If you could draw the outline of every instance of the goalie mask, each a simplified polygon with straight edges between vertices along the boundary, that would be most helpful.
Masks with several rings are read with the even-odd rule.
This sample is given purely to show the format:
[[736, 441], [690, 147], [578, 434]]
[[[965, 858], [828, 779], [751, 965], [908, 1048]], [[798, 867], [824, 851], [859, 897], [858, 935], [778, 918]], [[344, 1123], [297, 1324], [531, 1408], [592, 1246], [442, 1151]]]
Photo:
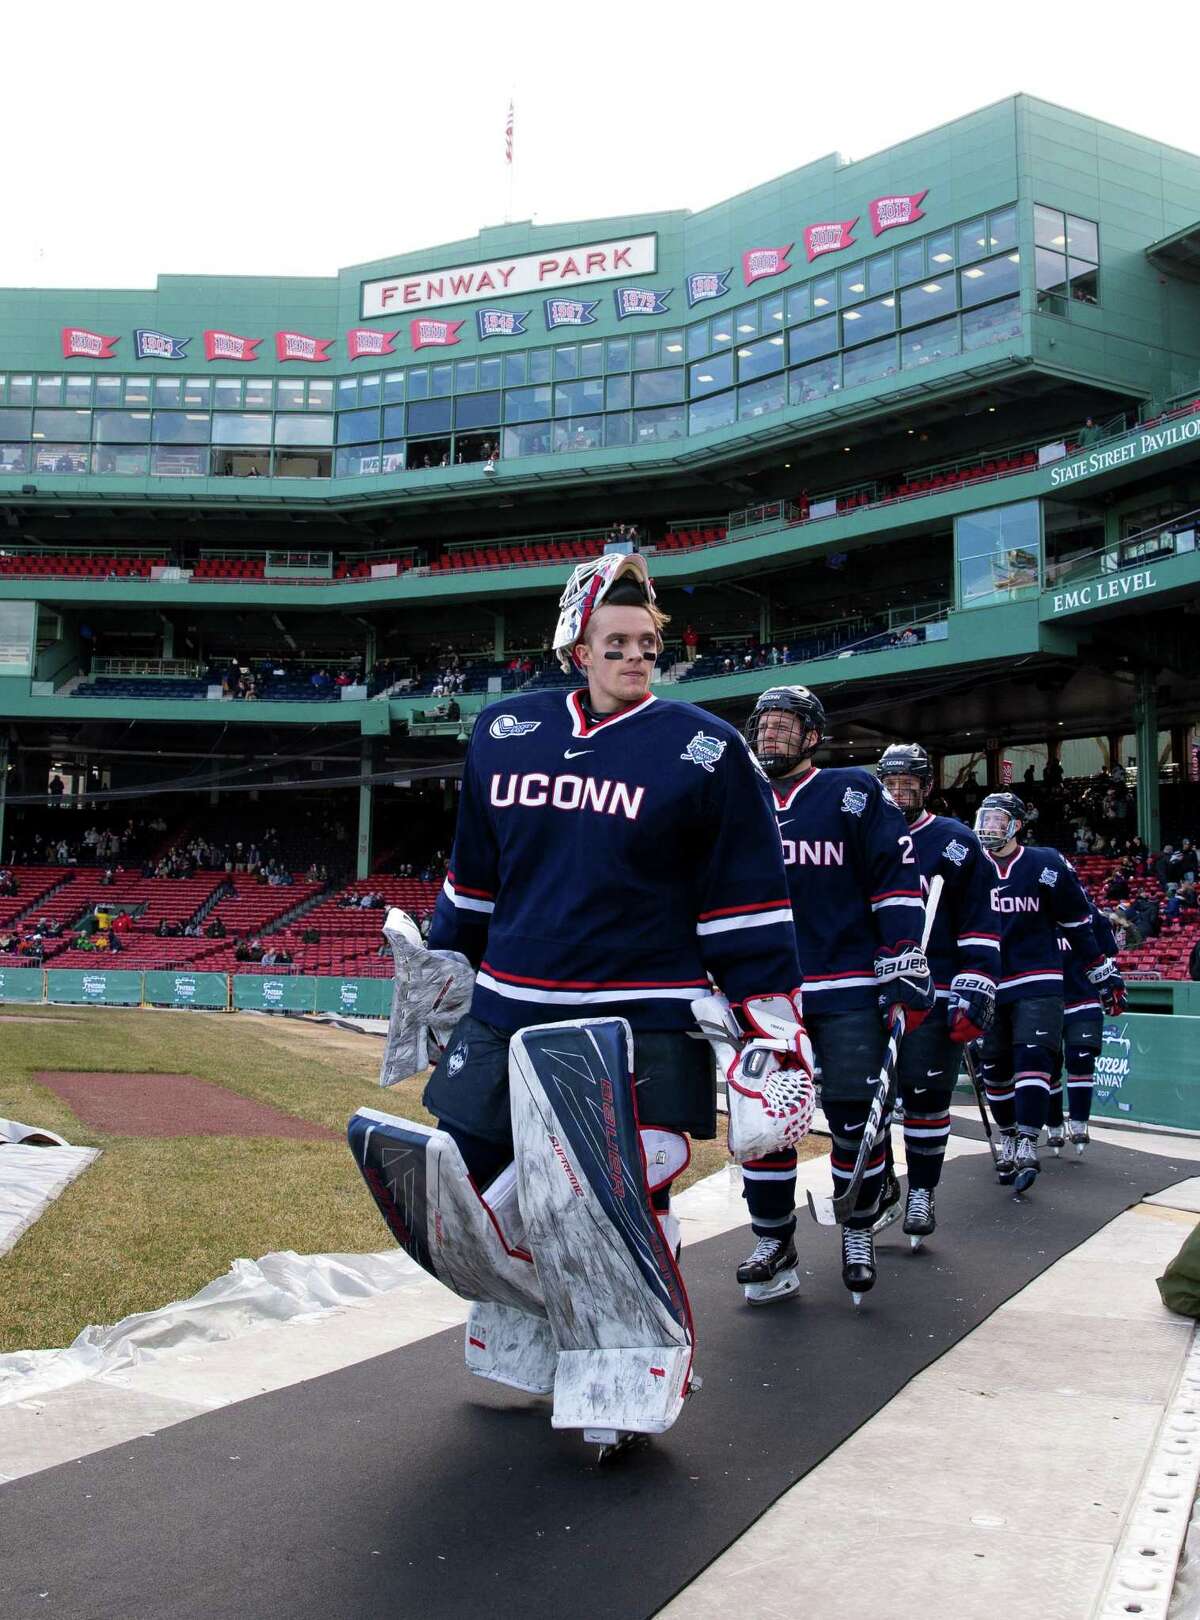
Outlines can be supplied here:
[[1002, 792], [987, 795], [980, 804], [974, 823], [974, 830], [982, 846], [991, 853], [997, 852], [1016, 839], [1027, 814], [1025, 804], [1014, 794]]
[[[920, 744], [891, 744], [885, 751], [876, 766], [876, 774], [904, 814], [910, 824], [921, 816], [933, 779], [933, 772], [928, 753]], [[916, 785], [900, 785], [904, 778], [910, 778]]]
[[[825, 736], [826, 716], [821, 702], [811, 690], [802, 685], [771, 687], [760, 695], [745, 727], [744, 737], [769, 778], [782, 778], [813, 753]], [[807, 740], [815, 732], [814, 741]]]
[[[648, 608], [655, 608], [655, 592], [644, 557], [636, 553], [606, 553], [577, 565], [559, 599], [559, 616], [553, 640], [553, 647], [563, 671], [572, 674], [578, 667], [575, 650], [584, 637], [592, 614], [608, 597], [618, 583], [627, 581], [640, 591]], [[659, 633], [657, 649], [661, 651], [662, 641]]]

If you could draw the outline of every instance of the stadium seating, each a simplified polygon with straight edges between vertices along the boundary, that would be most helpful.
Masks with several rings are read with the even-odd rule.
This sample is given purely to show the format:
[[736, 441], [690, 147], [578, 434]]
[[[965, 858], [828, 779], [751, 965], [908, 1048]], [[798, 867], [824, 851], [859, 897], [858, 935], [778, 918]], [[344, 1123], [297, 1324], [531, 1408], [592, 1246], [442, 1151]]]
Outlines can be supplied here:
[[99, 555], [72, 555], [37, 553], [10, 553], [0, 556], [0, 575], [105, 579], [111, 577], [120, 579], [149, 578], [152, 568], [168, 566], [168, 560], [163, 557], [142, 557]]
[[164, 677], [145, 678], [102, 676], [81, 683], [72, 694], [78, 697], [111, 700], [195, 701], [207, 699], [208, 685], [207, 681]]

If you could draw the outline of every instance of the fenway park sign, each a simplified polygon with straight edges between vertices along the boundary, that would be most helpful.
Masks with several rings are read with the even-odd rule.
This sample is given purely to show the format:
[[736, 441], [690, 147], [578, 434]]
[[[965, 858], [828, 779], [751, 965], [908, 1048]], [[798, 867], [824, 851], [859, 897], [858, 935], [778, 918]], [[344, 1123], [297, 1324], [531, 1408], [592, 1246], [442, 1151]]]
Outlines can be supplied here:
[[657, 267], [657, 238], [654, 234], [560, 248], [538, 253], [405, 274], [362, 283], [361, 319], [395, 315], [404, 310], [414, 311], [541, 290], [552, 292], [593, 282], [655, 274]]

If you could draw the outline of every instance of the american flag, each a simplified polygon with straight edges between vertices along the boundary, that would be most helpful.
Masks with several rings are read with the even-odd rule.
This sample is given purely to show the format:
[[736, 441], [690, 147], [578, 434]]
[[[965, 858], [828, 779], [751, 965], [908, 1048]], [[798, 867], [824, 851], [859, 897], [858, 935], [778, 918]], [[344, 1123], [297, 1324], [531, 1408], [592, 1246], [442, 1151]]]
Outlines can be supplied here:
[[511, 166], [513, 159], [514, 103], [510, 99], [505, 129], [505, 150], [506, 162]]

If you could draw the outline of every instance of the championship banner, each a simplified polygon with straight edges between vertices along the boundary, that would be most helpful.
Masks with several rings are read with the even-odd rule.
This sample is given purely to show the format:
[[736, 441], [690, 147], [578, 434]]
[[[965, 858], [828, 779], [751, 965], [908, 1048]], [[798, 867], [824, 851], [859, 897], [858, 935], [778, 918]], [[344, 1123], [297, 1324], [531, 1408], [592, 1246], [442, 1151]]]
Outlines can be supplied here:
[[98, 360], [114, 358], [114, 345], [119, 341], [119, 337], [98, 334], [85, 329], [67, 326], [61, 329], [62, 353], [64, 358], [84, 358]]
[[205, 330], [204, 335], [205, 356], [207, 361], [235, 361], [249, 363], [257, 360], [256, 349], [263, 339], [257, 338], [249, 338], [216, 330]]
[[910, 224], [924, 217], [924, 213], [920, 205], [928, 194], [928, 188], [916, 194], [889, 196], [874, 199], [868, 204], [873, 234], [877, 236], [886, 230]]
[[417, 350], [429, 346], [453, 346], [459, 343], [459, 332], [464, 322], [417, 318], [410, 322], [410, 338], [412, 349]]
[[560, 326], [581, 326], [595, 323], [596, 318], [594, 313], [599, 300], [592, 301], [552, 298], [544, 301], [544, 314], [547, 331]]
[[709, 271], [693, 273], [686, 277], [686, 294], [689, 308], [700, 302], [721, 297], [729, 291], [728, 281], [733, 269], [728, 269], [722, 273]]
[[755, 248], [745, 251], [742, 255], [742, 263], [744, 283], [749, 285], [761, 278], [776, 276], [790, 269], [791, 265], [787, 257], [795, 243], [790, 243], [783, 247]]
[[653, 290], [631, 287], [621, 287], [614, 290], [614, 301], [618, 319], [622, 320], [631, 316], [651, 316], [668, 312], [668, 302], [673, 289], [661, 294]]
[[186, 349], [192, 338], [177, 339], [164, 333], [143, 329], [134, 329], [136, 358], [140, 359], [149, 358], [153, 359], [176, 360], [187, 358]]
[[805, 228], [804, 237], [806, 251], [809, 262], [824, 254], [843, 250], [854, 245], [853, 229], [859, 218], [855, 217], [848, 220], [818, 223]]
[[353, 360], [365, 357], [385, 356], [394, 353], [394, 340], [399, 334], [399, 329], [388, 332], [359, 327], [347, 330], [346, 337], [348, 359]]
[[300, 361], [310, 363], [327, 362], [330, 358], [327, 351], [333, 339], [319, 339], [303, 334], [279, 331], [275, 335], [276, 356], [278, 362]]
[[531, 311], [518, 312], [498, 309], [481, 309], [476, 312], [477, 329], [479, 339], [484, 340], [497, 337], [511, 337], [525, 334], [525, 323], [528, 319]]

